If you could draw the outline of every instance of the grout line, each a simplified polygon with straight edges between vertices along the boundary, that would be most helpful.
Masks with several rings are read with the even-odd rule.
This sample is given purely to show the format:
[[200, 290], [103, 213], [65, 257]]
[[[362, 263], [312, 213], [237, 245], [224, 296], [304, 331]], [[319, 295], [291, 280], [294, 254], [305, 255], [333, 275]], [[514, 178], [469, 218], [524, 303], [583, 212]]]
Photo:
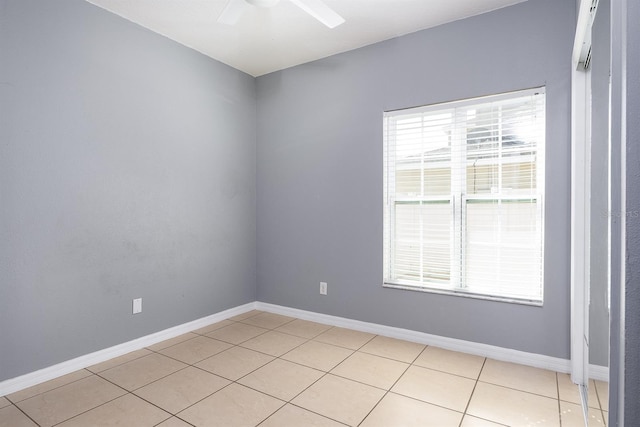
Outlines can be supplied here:
[[478, 382], [491, 385], [494, 386], [503, 388], [520, 392], [525, 393], [544, 398], [554, 400], [559, 400], [559, 399], [545, 395], [517, 388], [507, 386], [500, 384], [494, 383], [487, 381], [478, 380]]
[[236, 346], [240, 347], [244, 349], [260, 353], [274, 358], [275, 359], [281, 358], [281, 356], [282, 356], [289, 353], [289, 352], [294, 350], [311, 340], [307, 339], [305, 341], [296, 346], [282, 354], [278, 356], [272, 354], [266, 353], [262, 351], [247, 347], [242, 346], [241, 344], [244, 344], [246, 341]]
[[[208, 398], [221, 391], [236, 383], [235, 381], [230, 381], [229, 384], [228, 384], [213, 392], [208, 394], [202, 398], [184, 408], [180, 409], [177, 413], [171, 415], [183, 420], [182, 421], [188, 422], [186, 420], [182, 419], [179, 415], [179, 414], [196, 405]], [[162, 409], [166, 412], [170, 412], [165, 409]], [[154, 403], [150, 402], [148, 402], [152, 404]], [[154, 404], [154, 406], [158, 406], [156, 405]], [[187, 423], [190, 424], [192, 423]]]
[[[307, 408], [305, 408], [294, 403], [290, 402], [287, 403], [287, 404], [303, 410], [333, 421], [342, 425], [347, 426], [349, 425], [345, 423], [330, 417], [329, 415], [319, 413]], [[265, 419], [260, 424], [264, 423]]]
[[559, 423], [560, 427], [562, 427], [562, 412], [560, 396], [559, 383], [558, 373], [556, 371], [555, 379], [556, 377], [556, 386], [558, 398], [558, 411]]
[[[234, 322], [227, 319], [225, 319], [220, 321], [189, 332], [195, 334], [196, 334], [200, 336], [206, 336], [210, 333], [212, 333], [218, 330], [237, 322]], [[227, 324], [221, 325], [215, 328], [211, 329], [210, 328], [216, 325], [218, 325], [225, 322], [229, 322], [229, 324]], [[196, 332], [204, 329], [207, 329], [207, 332]]]
[[481, 368], [474, 383], [474, 386], [468, 400], [463, 412], [463, 416], [460, 422], [460, 423], [459, 427], [461, 427], [467, 414], [467, 412], [479, 381], [479, 379], [485, 366], [487, 360], [488, 359], [484, 358]]
[[146, 350], [153, 353], [154, 351], [147, 347], [143, 347], [142, 349], [136, 350], [133, 351], [106, 361], [84, 368], [85, 369], [93, 374], [97, 374], [111, 369], [133, 361], [149, 355], [150, 354], [144, 354], [138, 357], [133, 358], [133, 359], [122, 362], [103, 370], [99, 371], [92, 371], [90, 368], [107, 362], [118, 358], [123, 357], [131, 353], [143, 350]]
[[[77, 382], [85, 379], [90, 377], [94, 373], [85, 368], [66, 374], [69, 375], [75, 372], [84, 371], [82, 370], [89, 372], [89, 374], [81, 378], [71, 381], [41, 392], [35, 394], [26, 398], [19, 400], [14, 400], [7, 395], [3, 396], [11, 403], [15, 405], [18, 403], [31, 399], [42, 394], [47, 393]], [[10, 394], [20, 393], [30, 388], [29, 388], [15, 392]], [[37, 387], [41, 385], [46, 384], [46, 382], [34, 386], [32, 387]], [[53, 382], [59, 378], [48, 380]]]
[[411, 366], [413, 365], [417, 366], [419, 365], [415, 365], [416, 360], [422, 355], [428, 346], [423, 344], [424, 348], [414, 357], [411, 361], [406, 361], [392, 358], [373, 353], [370, 353], [366, 351], [358, 350], [363, 353], [372, 355], [390, 360], [407, 364]]
[[[132, 393], [127, 391], [126, 393], [109, 400], [89, 409], [85, 410], [70, 417], [52, 425], [52, 427], [54, 427], [70, 420], [78, 417], [86, 413], [96, 409], [102, 406], [112, 402], [127, 395]], [[168, 413], [165, 409], [163, 411]], [[117, 386], [121, 389], [122, 387]]]
[[[11, 406], [13, 406], [35, 424], [35, 425], [40, 427], [41, 425], [38, 423], [37, 423], [35, 419], [34, 419], [30, 416], [18, 406], [15, 404], [11, 403], [10, 407]], [[2, 409], [4, 409], [3, 407]]]
[[[381, 398], [378, 401], [365, 416], [362, 420], [358, 425], [361, 425], [371, 414], [391, 391], [400, 380], [406, 373], [413, 364], [422, 353], [426, 350], [427, 346], [426, 345], [414, 359], [413, 362], [409, 363], [404, 370], [393, 383], [385, 392]], [[374, 338], [368, 342], [373, 340]], [[365, 353], [367, 352], [362, 352]]]
[[[177, 358], [177, 357], [163, 353], [161, 352], [167, 349], [164, 349], [153, 352], [159, 355], [166, 357], [186, 365], [191, 366], [195, 366], [195, 364], [199, 363], [207, 359], [223, 352], [237, 345], [231, 344], [223, 341], [215, 340], [230, 346], [210, 355], [191, 363], [185, 361]], [[189, 340], [183, 342], [175, 345], [177, 345], [185, 343]], [[170, 346], [166, 348], [171, 348]]]
[[240, 324], [244, 326], [251, 326], [260, 329], [264, 329], [264, 332], [260, 332], [259, 334], [237, 343], [226, 341], [223, 339], [214, 337], [209, 335], [226, 328], [234, 326], [234, 325], [228, 325], [221, 328], [215, 330], [205, 335], [206, 337], [220, 341], [225, 342], [232, 345], [239, 345], [253, 339], [265, 334], [270, 331], [272, 329], [268, 329], [254, 326], [239, 322], [235, 322], [235, 325]]
[[157, 427], [173, 418], [177, 419], [183, 422], [189, 426], [192, 427], [197, 427], [192, 424], [174, 415], [172, 415], [172, 416], [154, 425], [154, 427]]
[[341, 327], [337, 326], [331, 326], [330, 328], [317, 335], [311, 339], [320, 343], [325, 344], [331, 345], [333, 346], [350, 350], [353, 352], [359, 351], [367, 344], [379, 335], [373, 334], [373, 336], [361, 345], [356, 348], [347, 347], [337, 344], [324, 341], [320, 341], [315, 339], [317, 338], [333, 329], [342, 329], [367, 334], [371, 334], [366, 332], [358, 331], [351, 329]]
[[[593, 386], [598, 404], [598, 407], [601, 411], [602, 409], [602, 403], [599, 394], [601, 393], [599, 393], [597, 385], [595, 381], [593, 381]], [[587, 384], [589, 385], [589, 381]]]
[[[155, 383], [174, 374], [185, 370], [192, 365], [185, 364], [187, 365], [179, 369], [161, 377], [154, 380], [141, 386], [131, 390], [129, 390], [122, 386], [109, 379], [104, 377], [99, 374], [93, 374], [98, 377], [124, 390], [127, 394], [131, 394], [146, 401], [147, 400], [138, 395], [134, 393], [134, 392], [139, 390], [147, 386]], [[165, 412], [170, 413], [169, 411], [156, 405], [151, 402], [147, 402], [152, 404]]]
[[[481, 376], [488, 358], [485, 356], [480, 370], [476, 379], [476, 384], [475, 384], [471, 395], [466, 407], [464, 411], [463, 420], [462, 418], [460, 427], [464, 419], [467, 415], [476, 418], [484, 420], [489, 422], [495, 424], [502, 426], [507, 426], [502, 423], [497, 421], [484, 418], [469, 414], [467, 412], [472, 399], [477, 387], [478, 383], [482, 382], [483, 383], [501, 387], [506, 388], [510, 388], [487, 382], [483, 381], [479, 381]], [[529, 393], [522, 390], [512, 389], [518, 391]], [[468, 378], [467, 376], [463, 378]], [[533, 394], [532, 392], [528, 394]], [[545, 395], [541, 397], [546, 397]]]

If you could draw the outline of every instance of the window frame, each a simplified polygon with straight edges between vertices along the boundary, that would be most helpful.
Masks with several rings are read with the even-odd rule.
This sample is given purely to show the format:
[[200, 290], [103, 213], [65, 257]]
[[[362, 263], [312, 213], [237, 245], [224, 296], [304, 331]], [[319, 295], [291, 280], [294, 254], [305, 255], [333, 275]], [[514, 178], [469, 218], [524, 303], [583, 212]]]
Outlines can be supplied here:
[[[384, 197], [383, 232], [383, 287], [398, 289], [449, 295], [535, 306], [544, 306], [545, 236], [545, 199], [546, 187], [545, 183], [546, 157], [546, 87], [536, 87], [522, 90], [404, 109], [385, 111], [383, 115], [383, 188]], [[466, 179], [463, 185], [461, 177], [466, 177], [466, 170], [454, 179], [454, 168], [466, 168], [466, 148], [460, 143], [450, 145], [451, 183], [449, 202], [451, 206], [451, 224], [450, 229], [451, 263], [460, 262], [459, 268], [450, 270], [449, 286], [434, 286], [423, 281], [419, 284], [398, 279], [391, 280], [395, 255], [394, 250], [392, 224], [395, 224], [395, 212], [398, 201], [395, 197], [395, 191], [390, 190], [395, 187], [395, 175], [397, 168], [389, 165], [396, 165], [395, 151], [389, 149], [390, 118], [451, 110], [457, 113], [467, 107], [539, 94], [543, 96], [542, 140], [536, 143], [535, 152], [536, 180], [535, 196], [506, 195], [502, 193], [485, 195], [477, 194], [469, 195], [465, 190], [455, 191], [454, 180], [458, 179], [460, 188], [466, 187]], [[467, 203], [471, 201], [494, 200], [498, 201], [519, 200], [535, 200], [536, 206], [536, 216], [539, 227], [540, 275], [540, 299], [533, 299], [469, 291], [465, 278], [466, 270], [467, 243], [465, 239], [467, 218], [466, 213]], [[416, 203], [425, 202], [446, 203], [447, 196], [427, 196], [423, 195], [416, 199]], [[464, 125], [458, 124], [452, 128], [452, 132], [467, 133]], [[461, 141], [461, 134], [453, 138]], [[458, 161], [465, 155], [465, 162]], [[400, 203], [408, 202], [403, 199]]]

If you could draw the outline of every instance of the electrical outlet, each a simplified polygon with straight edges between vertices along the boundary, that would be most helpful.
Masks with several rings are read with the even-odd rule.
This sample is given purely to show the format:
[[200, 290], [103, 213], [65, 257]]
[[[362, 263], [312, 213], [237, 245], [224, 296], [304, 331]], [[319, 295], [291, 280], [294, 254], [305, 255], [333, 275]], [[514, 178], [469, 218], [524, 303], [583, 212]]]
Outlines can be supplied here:
[[323, 295], [327, 295], [328, 287], [327, 283], [325, 282], [320, 282], [320, 294]]
[[133, 314], [137, 314], [142, 312], [142, 298], [135, 298], [137, 299], [133, 299]]

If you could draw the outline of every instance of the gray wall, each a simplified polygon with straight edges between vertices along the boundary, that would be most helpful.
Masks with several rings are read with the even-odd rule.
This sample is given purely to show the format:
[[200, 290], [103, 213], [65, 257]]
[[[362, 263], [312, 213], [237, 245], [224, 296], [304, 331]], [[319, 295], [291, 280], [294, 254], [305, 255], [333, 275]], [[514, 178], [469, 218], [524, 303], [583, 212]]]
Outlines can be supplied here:
[[[562, 358], [570, 358], [570, 62], [576, 16], [575, 0], [530, 0], [515, 6], [434, 28], [258, 78], [257, 219], [257, 266], [258, 297], [261, 301]], [[544, 308], [382, 288], [382, 111], [533, 87], [547, 86], [546, 222]], [[328, 297], [318, 295], [319, 281], [328, 281]]]
[[[256, 300], [255, 239], [255, 79], [80, 0], [0, 0], [0, 381], [252, 301]], [[132, 317], [131, 304], [134, 297], [143, 297], [144, 313]]]
[[589, 363], [608, 367], [609, 339], [608, 274], [609, 250], [608, 246], [609, 222], [609, 168], [609, 99], [610, 65], [610, 0], [600, 0], [592, 32], [591, 93], [592, 113], [591, 171], [591, 213], [590, 236], [591, 240], [590, 255], [590, 283], [589, 318]]

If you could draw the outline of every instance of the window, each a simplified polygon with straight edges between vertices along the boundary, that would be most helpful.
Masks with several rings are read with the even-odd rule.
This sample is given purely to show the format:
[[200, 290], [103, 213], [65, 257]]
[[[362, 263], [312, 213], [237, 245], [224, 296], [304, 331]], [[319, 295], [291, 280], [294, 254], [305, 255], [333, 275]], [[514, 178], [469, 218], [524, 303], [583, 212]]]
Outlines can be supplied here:
[[384, 113], [384, 286], [452, 293], [478, 297], [541, 304], [543, 297], [543, 221], [545, 117], [545, 96], [543, 88], [410, 109]]

